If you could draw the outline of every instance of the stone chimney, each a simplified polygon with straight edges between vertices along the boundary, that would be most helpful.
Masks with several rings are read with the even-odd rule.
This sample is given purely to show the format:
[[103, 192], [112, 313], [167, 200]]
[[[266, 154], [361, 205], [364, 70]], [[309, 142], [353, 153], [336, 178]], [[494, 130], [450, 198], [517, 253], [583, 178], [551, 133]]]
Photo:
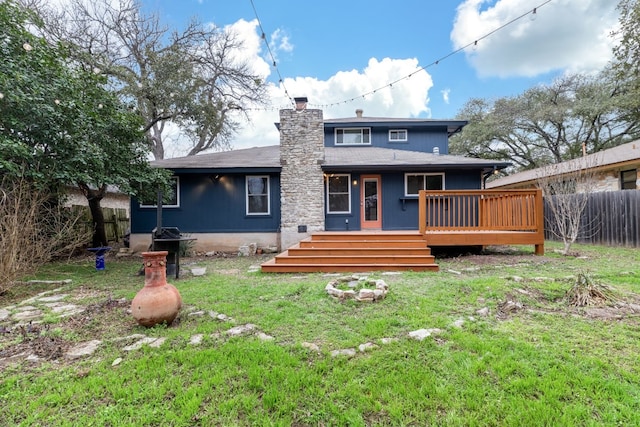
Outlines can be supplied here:
[[362, 118], [363, 116], [363, 110], [361, 109], [356, 109], [356, 117], [358, 118]]
[[321, 168], [324, 158], [324, 126], [322, 110], [312, 109], [306, 109], [307, 98], [295, 98], [296, 108], [280, 110], [280, 162], [282, 167], [280, 176], [281, 202], [280, 246], [283, 251], [314, 232], [325, 230], [324, 187], [323, 172]]

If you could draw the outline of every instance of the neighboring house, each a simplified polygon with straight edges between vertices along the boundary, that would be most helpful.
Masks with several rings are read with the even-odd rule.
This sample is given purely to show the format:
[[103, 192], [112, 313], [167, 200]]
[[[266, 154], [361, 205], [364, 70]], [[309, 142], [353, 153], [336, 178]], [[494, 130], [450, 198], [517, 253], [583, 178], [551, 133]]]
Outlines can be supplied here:
[[[162, 208], [162, 225], [177, 227], [183, 233], [196, 238], [196, 249], [228, 251], [255, 241], [260, 247], [274, 246], [280, 249], [288, 248], [314, 232], [322, 231], [391, 230], [418, 230], [418, 191], [422, 189], [435, 190], [482, 189], [483, 181], [493, 172], [507, 167], [510, 163], [448, 155], [448, 138], [466, 125], [467, 121], [365, 117], [359, 109], [353, 118], [323, 120], [322, 110], [306, 109], [306, 99], [297, 99], [296, 109], [280, 110], [280, 145], [259, 147], [155, 161], [152, 165], [173, 170], [177, 196]], [[131, 212], [131, 247], [135, 250], [146, 249], [151, 241], [151, 232], [157, 223], [157, 208], [152, 205], [145, 206], [132, 199]]]
[[591, 171], [595, 180], [590, 187], [590, 191], [596, 192], [640, 189], [640, 140], [616, 146], [616, 147], [557, 164], [550, 167], [545, 167], [524, 171], [487, 182], [486, 189], [520, 189], [537, 187], [537, 180], [543, 177], [548, 178], [558, 175], [567, 174], [585, 169]]
[[[109, 185], [105, 196], [101, 201], [101, 207], [106, 208], [125, 209], [128, 217], [130, 210], [130, 196], [119, 191], [118, 188]], [[65, 202], [65, 206], [84, 206], [88, 207], [88, 202], [86, 197], [78, 187], [75, 186], [67, 188], [66, 194], [67, 198]]]

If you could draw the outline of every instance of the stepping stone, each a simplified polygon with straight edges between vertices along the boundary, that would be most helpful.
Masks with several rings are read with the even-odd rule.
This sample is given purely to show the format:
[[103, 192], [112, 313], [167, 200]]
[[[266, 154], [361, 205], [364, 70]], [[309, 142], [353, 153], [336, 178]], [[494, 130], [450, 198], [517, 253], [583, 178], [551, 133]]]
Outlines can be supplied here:
[[0, 309], [0, 321], [8, 319], [10, 315], [11, 314], [9, 310], [5, 309]]
[[16, 320], [20, 321], [31, 320], [36, 319], [42, 316], [42, 311], [35, 309], [36, 310], [18, 312], [13, 315], [13, 319]]
[[158, 338], [149, 344], [149, 347], [154, 348], [158, 348], [162, 345], [163, 345], [166, 340], [166, 337], [162, 337]]
[[74, 359], [83, 357], [88, 356], [94, 353], [102, 342], [103, 341], [97, 340], [92, 340], [78, 345], [67, 351], [66, 356], [69, 358]]
[[42, 302], [55, 302], [60, 301], [64, 299], [69, 295], [67, 294], [57, 294], [59, 295], [54, 295], [50, 296], [37, 298], [37, 301]]
[[145, 337], [130, 345], [124, 347], [123, 350], [126, 351], [132, 351], [140, 349], [143, 345], [150, 345], [158, 340], [158, 338], [154, 337]]

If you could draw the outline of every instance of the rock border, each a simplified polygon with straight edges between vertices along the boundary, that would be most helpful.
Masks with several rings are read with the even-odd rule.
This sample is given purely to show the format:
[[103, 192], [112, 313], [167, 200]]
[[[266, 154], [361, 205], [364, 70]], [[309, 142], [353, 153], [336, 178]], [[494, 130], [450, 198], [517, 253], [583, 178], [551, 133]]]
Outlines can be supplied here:
[[[387, 295], [389, 288], [388, 284], [383, 279], [369, 279], [357, 276], [342, 276], [330, 281], [325, 288], [327, 294], [335, 299], [342, 301], [352, 299], [359, 302], [375, 302], [383, 300]], [[338, 289], [339, 285], [346, 284], [348, 285], [354, 282], [357, 282], [356, 286], [363, 286], [357, 291], [353, 289], [345, 290]]]

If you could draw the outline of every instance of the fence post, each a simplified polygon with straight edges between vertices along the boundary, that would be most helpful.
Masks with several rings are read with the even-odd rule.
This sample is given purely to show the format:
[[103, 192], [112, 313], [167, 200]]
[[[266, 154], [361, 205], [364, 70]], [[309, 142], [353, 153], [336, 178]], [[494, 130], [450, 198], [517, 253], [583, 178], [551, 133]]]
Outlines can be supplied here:
[[543, 243], [535, 244], [535, 254], [540, 256], [544, 255], [544, 205], [542, 193], [542, 189], [537, 189], [535, 193], [535, 221], [537, 228], [538, 240]]

